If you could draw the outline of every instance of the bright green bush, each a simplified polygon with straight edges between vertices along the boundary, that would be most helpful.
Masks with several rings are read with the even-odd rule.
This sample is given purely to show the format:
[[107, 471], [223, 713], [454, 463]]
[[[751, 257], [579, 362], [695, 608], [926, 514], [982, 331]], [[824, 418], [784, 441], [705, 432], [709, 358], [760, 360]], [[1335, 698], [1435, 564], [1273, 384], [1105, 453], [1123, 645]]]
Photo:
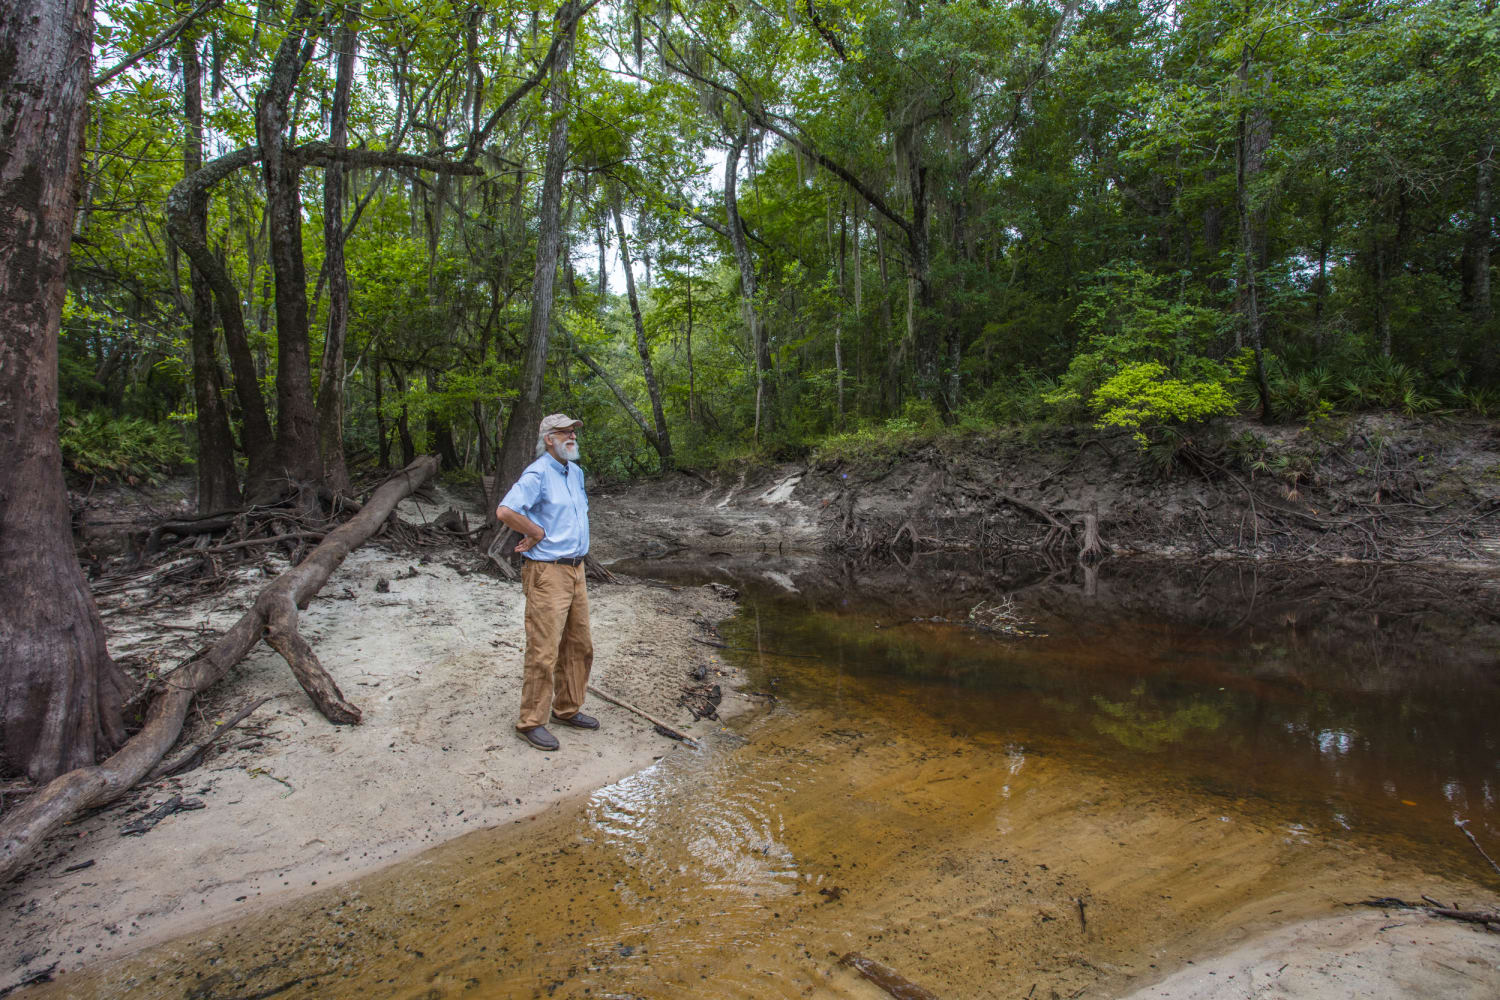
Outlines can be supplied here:
[[1074, 316], [1087, 336], [1084, 348], [1076, 355], [1054, 389], [1042, 393], [1058, 419], [1080, 419], [1091, 415], [1097, 426], [1130, 429], [1143, 449], [1148, 445], [1153, 428], [1199, 423], [1214, 417], [1238, 411], [1236, 396], [1249, 368], [1244, 354], [1220, 361], [1212, 357], [1221, 332], [1222, 314], [1206, 305], [1174, 293], [1173, 276], [1150, 272], [1138, 264], [1125, 262], [1099, 271]]
[[1131, 363], [1102, 384], [1093, 394], [1089, 404], [1098, 415], [1097, 426], [1122, 428], [1134, 432], [1133, 437], [1142, 448], [1150, 444], [1146, 429], [1164, 425], [1201, 423], [1215, 416], [1232, 415], [1239, 408], [1225, 380], [1212, 379], [1191, 381], [1170, 377], [1166, 366], [1156, 362]]
[[93, 411], [81, 414], [64, 414], [60, 423], [60, 441], [65, 467], [77, 474], [129, 482], [146, 481], [154, 482], [191, 458], [180, 427], [169, 423], [157, 423], [133, 417], [116, 418], [104, 411]]

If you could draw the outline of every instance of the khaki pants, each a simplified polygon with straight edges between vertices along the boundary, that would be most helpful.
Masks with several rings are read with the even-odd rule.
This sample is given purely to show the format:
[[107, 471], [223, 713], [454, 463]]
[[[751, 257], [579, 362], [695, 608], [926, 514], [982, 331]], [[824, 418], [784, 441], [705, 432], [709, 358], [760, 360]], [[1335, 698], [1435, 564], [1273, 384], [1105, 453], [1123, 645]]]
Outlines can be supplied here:
[[565, 719], [578, 711], [583, 704], [593, 658], [584, 566], [523, 560], [522, 583], [526, 601], [525, 618], [526, 646], [520, 716], [516, 728], [526, 730], [549, 722], [549, 711]]

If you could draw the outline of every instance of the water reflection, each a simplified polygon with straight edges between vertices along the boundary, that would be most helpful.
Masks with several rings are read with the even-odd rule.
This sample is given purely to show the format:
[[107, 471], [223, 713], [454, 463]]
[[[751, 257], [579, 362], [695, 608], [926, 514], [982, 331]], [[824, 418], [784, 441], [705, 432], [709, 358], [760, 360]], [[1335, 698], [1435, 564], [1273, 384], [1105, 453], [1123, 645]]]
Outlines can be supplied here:
[[[1103, 769], [1152, 768], [1213, 794], [1278, 803], [1321, 828], [1408, 839], [1459, 869], [1472, 862], [1469, 847], [1452, 833], [1455, 814], [1500, 842], [1500, 820], [1493, 792], [1500, 760], [1500, 681], [1492, 652], [1500, 642], [1500, 609], [1472, 593], [1483, 581], [1357, 572], [1332, 580], [1295, 569], [1280, 577], [1261, 569], [1168, 567], [1158, 576], [1133, 564], [1086, 595], [1079, 579], [1055, 574], [1029, 579], [1013, 566], [1004, 575], [946, 566], [925, 577], [888, 578], [883, 567], [803, 573], [797, 594], [747, 589], [745, 612], [730, 641], [759, 651], [747, 660], [766, 686], [802, 704], [841, 706], [857, 699], [890, 707], [920, 705], [951, 729], [979, 738], [1011, 736]], [[1004, 599], [1037, 624], [1034, 630], [1002, 634], [964, 627], [971, 609]], [[865, 583], [855, 600], [829, 583]]]

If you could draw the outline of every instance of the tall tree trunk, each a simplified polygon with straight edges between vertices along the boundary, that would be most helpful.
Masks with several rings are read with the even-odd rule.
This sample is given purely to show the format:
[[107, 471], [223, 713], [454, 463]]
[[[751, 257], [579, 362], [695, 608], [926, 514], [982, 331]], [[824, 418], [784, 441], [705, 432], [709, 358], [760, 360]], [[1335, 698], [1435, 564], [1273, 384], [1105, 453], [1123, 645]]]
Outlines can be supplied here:
[[277, 343], [277, 460], [280, 474], [299, 484], [321, 483], [323, 471], [318, 445], [318, 429], [311, 382], [307, 292], [302, 239], [302, 210], [300, 196], [300, 167], [289, 144], [290, 104], [299, 78], [315, 46], [321, 25], [313, 23], [313, 4], [308, 0], [297, 0], [287, 25], [288, 30], [279, 47], [266, 87], [257, 97], [255, 121], [262, 157], [262, 174], [265, 186], [271, 264], [274, 276]]
[[[216, 351], [216, 338], [213, 324], [214, 292], [206, 275], [190, 262], [191, 308], [191, 348], [198, 443], [197, 470], [197, 509], [204, 513], [239, 506], [240, 495], [234, 463], [233, 441], [221, 392], [222, 378]], [[202, 169], [202, 70], [196, 39], [183, 39], [178, 46], [183, 70], [186, 128], [183, 157], [185, 177]], [[188, 201], [188, 224], [194, 228], [198, 243], [207, 246], [207, 190], [195, 192]]]
[[689, 383], [688, 413], [690, 422], [697, 422], [697, 410], [694, 367], [692, 353], [692, 342], [694, 318], [692, 293], [693, 289], [693, 281], [689, 274], [686, 291], [686, 318], [685, 335], [686, 355]]
[[398, 392], [402, 395], [403, 399], [397, 419], [397, 430], [402, 451], [403, 465], [410, 465], [415, 459], [416, 449], [411, 435], [409, 411], [404, 398], [406, 393], [406, 383], [399, 369], [392, 363], [391, 372]]
[[[551, 70], [549, 88], [550, 131], [544, 167], [538, 219], [539, 236], [520, 391], [506, 424], [496, 477], [496, 491], [502, 495], [534, 458], [536, 435], [543, 415], [542, 394], [550, 331], [556, 269], [562, 241], [561, 222], [562, 181], [567, 154], [568, 132], [568, 75], [577, 20], [574, 11], [579, 0], [568, 0], [556, 16], [563, 33]], [[493, 520], [497, 497], [486, 498], [487, 516]]]
[[[445, 470], [455, 470], [461, 467], [462, 463], [457, 453], [451, 427], [448, 421], [429, 408], [427, 416], [427, 447], [429, 451], [435, 450], [439, 456], [441, 468]], [[430, 398], [435, 395], [439, 390], [436, 374], [430, 368], [425, 375], [426, 387]]]
[[1332, 214], [1332, 182], [1331, 173], [1325, 169], [1322, 190], [1319, 197], [1319, 229], [1318, 270], [1313, 282], [1314, 302], [1313, 315], [1316, 346], [1321, 352], [1323, 337], [1321, 322], [1327, 299], [1328, 284], [1327, 277], [1327, 264], [1331, 248]]
[[617, 193], [612, 208], [627, 291], [634, 327], [637, 350], [641, 359], [644, 379], [652, 407], [655, 430], [654, 445], [659, 455], [662, 472], [670, 472], [674, 467], [674, 458], [668, 429], [663, 410], [660, 391], [656, 380], [639, 305], [632, 264], [619, 199]]
[[[1238, 119], [1236, 150], [1236, 205], [1239, 225], [1242, 263], [1242, 305], [1245, 323], [1254, 357], [1256, 382], [1262, 421], [1269, 422], [1272, 418], [1269, 390], [1264, 364], [1262, 323], [1257, 290], [1258, 241], [1253, 222], [1258, 214], [1251, 212], [1249, 185], [1262, 166], [1269, 141], [1270, 125], [1264, 114], [1242, 107]], [[1238, 76], [1241, 87], [1247, 90], [1252, 49], [1246, 43]]]
[[757, 282], [753, 263], [744, 234], [744, 226], [738, 209], [737, 192], [738, 163], [742, 150], [749, 140], [748, 125], [730, 145], [726, 156], [724, 192], [728, 234], [740, 274], [742, 308], [749, 335], [749, 345], [755, 372], [755, 421], [754, 436], [758, 443], [762, 426], [769, 427], [769, 416], [764, 413], [770, 364], [769, 348], [756, 304]]
[[58, 437], [58, 338], [77, 197], [94, 13], [88, 0], [16, 0], [0, 22], [0, 65], [5, 65], [5, 100], [0, 102], [0, 326], [0, 520], [0, 748], [6, 770], [42, 782], [94, 760], [123, 741], [122, 702], [128, 683], [108, 654], [103, 627], [74, 551]]
[[1490, 328], [1494, 320], [1494, 304], [1491, 300], [1490, 267], [1493, 257], [1496, 210], [1494, 203], [1494, 172], [1496, 168], [1496, 136], [1491, 135], [1490, 140], [1479, 151], [1479, 175], [1475, 184], [1475, 220], [1470, 233], [1469, 284], [1469, 313], [1481, 338], [1481, 353], [1479, 357], [1479, 376], [1492, 382], [1500, 378], [1500, 336]]
[[[210, 286], [216, 299], [233, 377], [233, 389], [240, 408], [241, 443], [248, 465], [244, 494], [254, 502], [268, 501], [278, 492], [274, 484], [274, 439], [260, 386], [260, 372], [250, 344], [242, 310], [241, 295], [222, 260], [208, 247], [205, 222], [198, 226], [193, 216], [200, 208], [193, 203], [199, 192], [207, 192], [214, 182], [243, 165], [230, 154], [202, 167], [170, 191], [166, 201], [167, 228], [178, 247], [183, 250], [198, 275]], [[252, 283], [254, 259], [251, 253]], [[206, 203], [200, 209], [206, 214]]]
[[1497, 146], [1495, 137], [1491, 136], [1479, 147], [1474, 198], [1472, 204], [1472, 220], [1466, 237], [1464, 287], [1464, 302], [1475, 330], [1481, 339], [1477, 374], [1487, 382], [1500, 377], [1500, 339], [1488, 328], [1493, 318], [1491, 275], [1494, 222], [1493, 175]]
[[[344, 363], [349, 304], [349, 290], [345, 254], [344, 203], [345, 165], [336, 158], [324, 168], [324, 223], [325, 253], [324, 272], [328, 278], [329, 308], [318, 390], [317, 407], [319, 451], [326, 485], [338, 492], [347, 492], [350, 488], [343, 443], [345, 370]], [[337, 69], [331, 112], [329, 145], [337, 151], [346, 148], [351, 84], [359, 38], [354, 26], [360, 10], [357, 2], [348, 6], [337, 36]]]
[[838, 314], [834, 319], [834, 381], [838, 388], [838, 418], [843, 421], [843, 319], [844, 307], [843, 286], [844, 258], [849, 252], [849, 207], [841, 202], [838, 206], [838, 295], [835, 299], [838, 309]]
[[373, 382], [374, 405], [378, 444], [378, 458], [380, 469], [390, 468], [389, 437], [383, 407], [382, 393], [381, 362], [378, 358], [372, 362], [371, 371]]

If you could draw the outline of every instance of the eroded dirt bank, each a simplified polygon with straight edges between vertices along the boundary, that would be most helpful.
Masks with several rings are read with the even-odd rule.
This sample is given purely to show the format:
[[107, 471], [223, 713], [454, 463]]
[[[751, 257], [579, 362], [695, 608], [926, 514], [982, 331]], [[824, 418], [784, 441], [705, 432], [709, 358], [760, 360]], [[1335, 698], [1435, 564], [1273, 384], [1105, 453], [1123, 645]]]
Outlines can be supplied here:
[[606, 500], [605, 516], [627, 520], [633, 530], [606, 538], [610, 558], [661, 558], [686, 551], [732, 555], [820, 551], [905, 557], [942, 548], [996, 557], [1035, 547], [1070, 557], [1079, 549], [1085, 515], [1096, 514], [1100, 539], [1115, 554], [1318, 561], [1418, 561], [1472, 569], [1500, 564], [1500, 423], [1477, 420], [1418, 420], [1371, 414], [1302, 428], [1243, 424], [1187, 444], [1169, 458], [1162, 450], [1143, 454], [1126, 435], [1062, 428], [1038, 435], [1022, 431], [914, 442], [892, 456], [785, 463], [712, 477], [681, 475], [616, 491]]

